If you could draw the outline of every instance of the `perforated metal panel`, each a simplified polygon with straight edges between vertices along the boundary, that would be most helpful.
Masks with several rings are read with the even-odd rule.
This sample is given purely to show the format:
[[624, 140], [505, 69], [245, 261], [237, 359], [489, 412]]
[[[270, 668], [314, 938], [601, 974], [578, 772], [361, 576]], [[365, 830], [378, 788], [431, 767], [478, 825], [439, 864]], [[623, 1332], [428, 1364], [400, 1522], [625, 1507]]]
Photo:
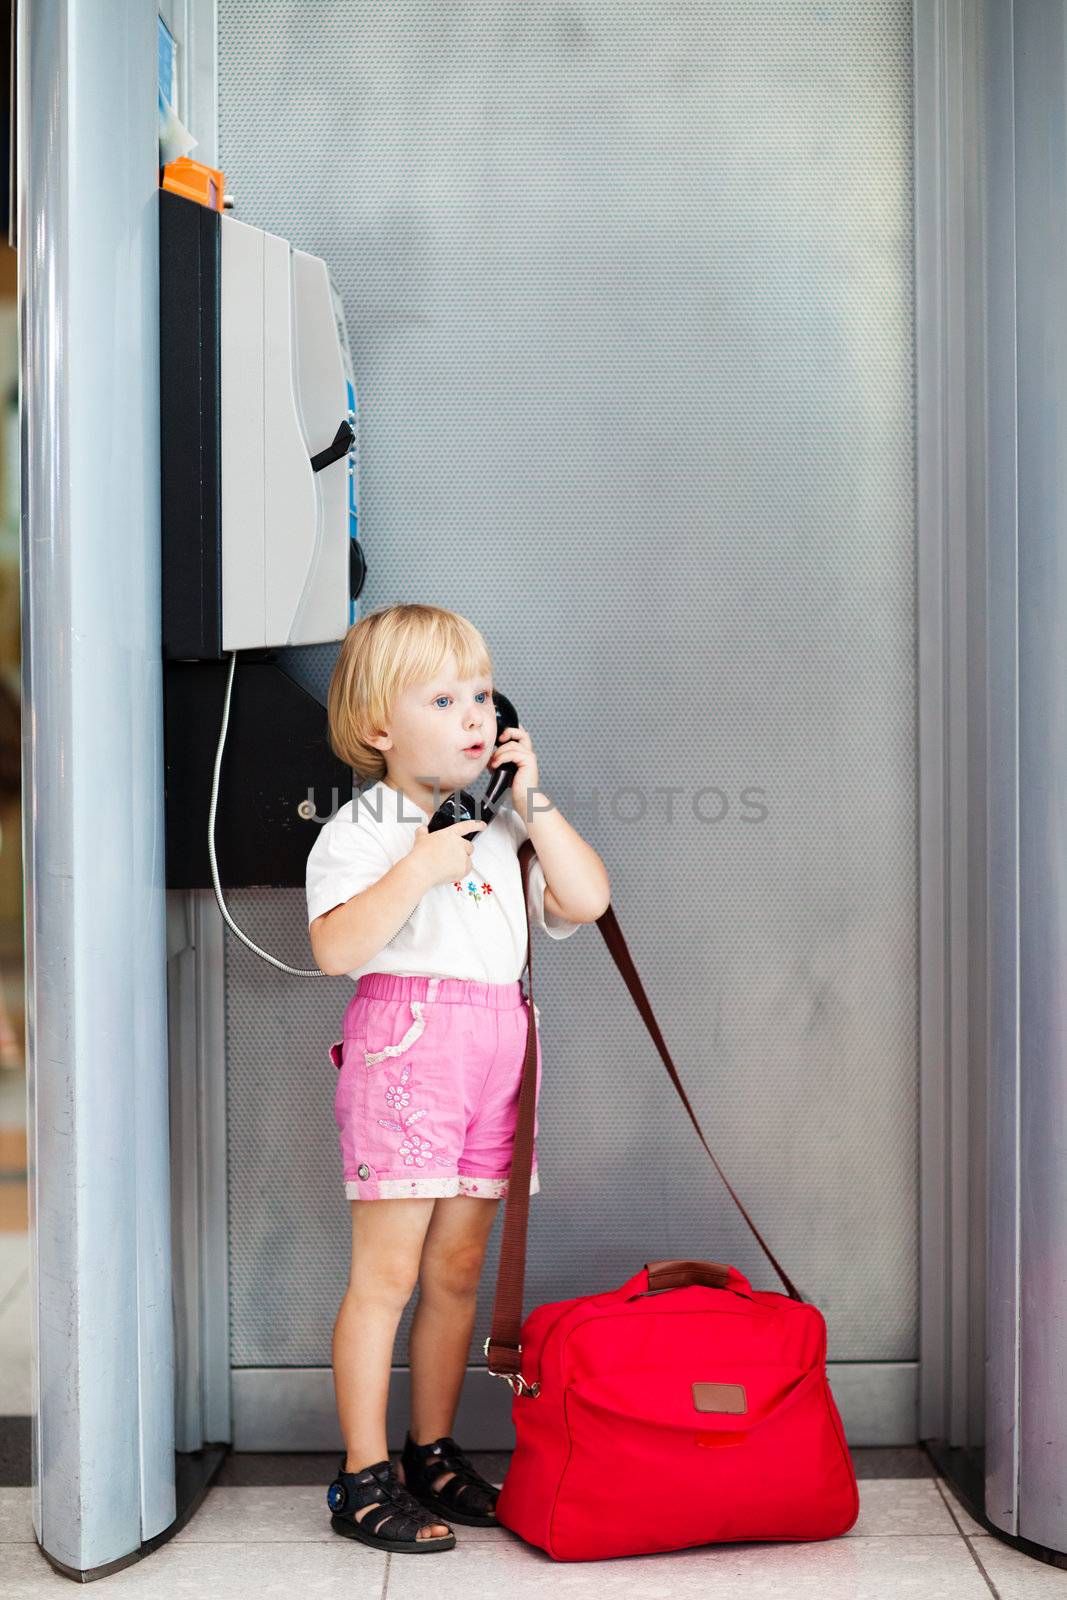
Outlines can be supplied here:
[[[542, 784], [608, 863], [618, 917], [712, 1148], [790, 1274], [827, 1314], [831, 1360], [908, 1361], [917, 1355], [917, 1042], [910, 0], [679, 5], [656, 3], [286, 4], [220, 0], [220, 159], [240, 217], [328, 258], [344, 299], [361, 401], [366, 607], [419, 599], [456, 608], [477, 622], [539, 754]], [[614, 1285], [655, 1256], [734, 1261], [759, 1287], [782, 1288], [706, 1157], [595, 927], [559, 945], [537, 938], [534, 977], [545, 1055], [538, 1150], [542, 1192], [532, 1199], [525, 1305]], [[352, 988], [346, 980], [290, 980], [229, 939], [227, 977], [233, 1363], [329, 1365], [330, 1331], [347, 1277], [351, 1230], [331, 1110], [336, 1075], [325, 1054]], [[311, 965], [300, 891], [234, 893], [236, 919], [283, 959]], [[495, 1283], [500, 1224], [492, 1238], [470, 1358], [481, 1363]], [[324, 695], [334, 648], [291, 652], [290, 668]], [[400, 1327], [395, 1359], [406, 1362], [411, 1303]]]

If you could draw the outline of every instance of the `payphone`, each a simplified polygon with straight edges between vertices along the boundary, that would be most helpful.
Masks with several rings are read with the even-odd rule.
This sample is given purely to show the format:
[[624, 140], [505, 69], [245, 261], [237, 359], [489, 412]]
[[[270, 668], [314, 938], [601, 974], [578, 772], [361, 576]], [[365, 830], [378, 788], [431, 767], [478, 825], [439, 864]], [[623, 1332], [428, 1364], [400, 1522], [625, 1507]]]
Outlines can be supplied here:
[[[287, 647], [340, 641], [354, 619], [366, 572], [359, 522], [358, 407], [342, 302], [325, 261], [211, 206], [160, 188], [160, 257], [162, 649], [164, 660], [167, 887], [214, 887], [222, 914], [240, 938], [265, 959], [293, 972], [251, 942], [231, 920], [222, 897], [222, 886], [302, 886], [320, 795], [328, 814], [352, 795], [352, 773], [329, 751], [325, 708], [284, 670], [276, 654]], [[233, 691], [238, 653], [242, 659], [236, 695]]]

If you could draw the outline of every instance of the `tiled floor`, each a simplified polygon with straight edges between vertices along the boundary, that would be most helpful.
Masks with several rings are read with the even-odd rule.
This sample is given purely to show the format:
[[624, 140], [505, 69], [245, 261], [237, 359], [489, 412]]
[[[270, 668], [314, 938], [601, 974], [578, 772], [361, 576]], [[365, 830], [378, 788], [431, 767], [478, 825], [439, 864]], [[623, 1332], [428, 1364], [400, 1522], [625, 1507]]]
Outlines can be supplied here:
[[[412, 1600], [430, 1593], [442, 1600], [528, 1600], [552, 1584], [570, 1600], [624, 1596], [629, 1600], [678, 1600], [744, 1594], [750, 1599], [901, 1600], [983, 1600], [992, 1594], [1013, 1600], [1067, 1597], [1067, 1572], [1044, 1565], [1002, 1543], [972, 1522], [941, 1479], [934, 1477], [860, 1477], [861, 1516], [848, 1534], [823, 1543], [719, 1545], [655, 1555], [582, 1563], [557, 1562], [504, 1529], [456, 1528], [456, 1548], [417, 1560], [378, 1552], [332, 1533], [324, 1498], [325, 1477], [314, 1483], [216, 1486], [187, 1526], [143, 1561], [97, 1581], [107, 1591], [133, 1596], [291, 1597], [348, 1595], [363, 1600]], [[0, 1488], [0, 1597], [63, 1593], [70, 1580], [55, 1574], [36, 1546], [30, 1521], [28, 1488]], [[505, 1457], [480, 1457], [479, 1467], [499, 1483]], [[856, 1451], [858, 1470], [863, 1471], [864, 1451]]]

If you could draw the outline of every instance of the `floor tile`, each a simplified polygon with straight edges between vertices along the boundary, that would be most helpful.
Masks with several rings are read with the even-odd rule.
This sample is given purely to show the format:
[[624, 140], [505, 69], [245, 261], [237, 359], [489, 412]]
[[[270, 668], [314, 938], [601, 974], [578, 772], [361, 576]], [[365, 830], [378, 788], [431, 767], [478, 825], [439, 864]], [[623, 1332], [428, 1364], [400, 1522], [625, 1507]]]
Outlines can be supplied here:
[[[432, 1570], [434, 1600], [540, 1600], [549, 1582], [565, 1600], [701, 1600], [734, 1600], [742, 1591], [748, 1600], [919, 1600], [990, 1600], [990, 1589], [962, 1537], [898, 1535], [839, 1539], [806, 1544], [789, 1543], [704, 1546], [696, 1549], [589, 1562], [560, 1562], [513, 1536], [508, 1542], [467, 1541], [439, 1558]], [[388, 1600], [424, 1600], [427, 1579], [400, 1556], [390, 1560]]]
[[175, 1542], [204, 1542], [295, 1543], [303, 1541], [330, 1541], [339, 1537], [332, 1529], [324, 1484], [245, 1487], [213, 1487], [192, 1517], [174, 1537]]
[[995, 1536], [984, 1533], [969, 1540], [970, 1546], [1000, 1600], [1067, 1600], [1067, 1570], [1047, 1564], [1014, 1548]]
[[911, 1534], [959, 1537], [959, 1531], [946, 1503], [938, 1489], [937, 1480], [923, 1478], [909, 1479], [858, 1479], [860, 1511], [856, 1522], [844, 1537]]
[[[31, 1511], [32, 1489], [28, 1487], [0, 1487], [0, 1543], [25, 1542], [36, 1542], [36, 1536], [33, 1528]], [[0, 1572], [4, 1564], [0, 1559]]]
[[[94, 1594], [152, 1600], [235, 1600], [291, 1600], [295, 1590], [303, 1600], [336, 1600], [339, 1595], [354, 1595], [360, 1600], [378, 1600], [383, 1593], [386, 1565], [385, 1554], [334, 1535], [333, 1542], [257, 1545], [168, 1542], [143, 1560], [99, 1580]], [[4, 1548], [0, 1573], [0, 1600], [30, 1600], [45, 1594], [70, 1596], [73, 1592], [71, 1579], [56, 1573], [36, 1546], [11, 1545]], [[439, 1562], [457, 1554], [455, 1550], [438, 1555]]]

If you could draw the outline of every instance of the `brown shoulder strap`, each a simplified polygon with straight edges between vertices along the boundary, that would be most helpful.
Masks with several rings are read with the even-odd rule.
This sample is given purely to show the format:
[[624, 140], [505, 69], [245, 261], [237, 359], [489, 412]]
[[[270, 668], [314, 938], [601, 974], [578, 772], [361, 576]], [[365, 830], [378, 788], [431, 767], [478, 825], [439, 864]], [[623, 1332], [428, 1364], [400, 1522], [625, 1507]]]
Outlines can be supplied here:
[[[519, 1095], [517, 1123], [504, 1216], [496, 1292], [490, 1334], [486, 1344], [489, 1368], [501, 1375], [520, 1373], [519, 1335], [521, 1329], [536, 1089], [536, 1038], [532, 990], [532, 939], [527, 898], [530, 865], [535, 852], [532, 841], [526, 838], [518, 851], [527, 919], [527, 994], [530, 1004], [527, 1044]], [[730, 1184], [709, 1147], [673, 1063], [610, 903], [597, 924], [700, 1138], [730, 1194], [792, 1298], [802, 1302], [805, 1298], [781, 1267]]]

